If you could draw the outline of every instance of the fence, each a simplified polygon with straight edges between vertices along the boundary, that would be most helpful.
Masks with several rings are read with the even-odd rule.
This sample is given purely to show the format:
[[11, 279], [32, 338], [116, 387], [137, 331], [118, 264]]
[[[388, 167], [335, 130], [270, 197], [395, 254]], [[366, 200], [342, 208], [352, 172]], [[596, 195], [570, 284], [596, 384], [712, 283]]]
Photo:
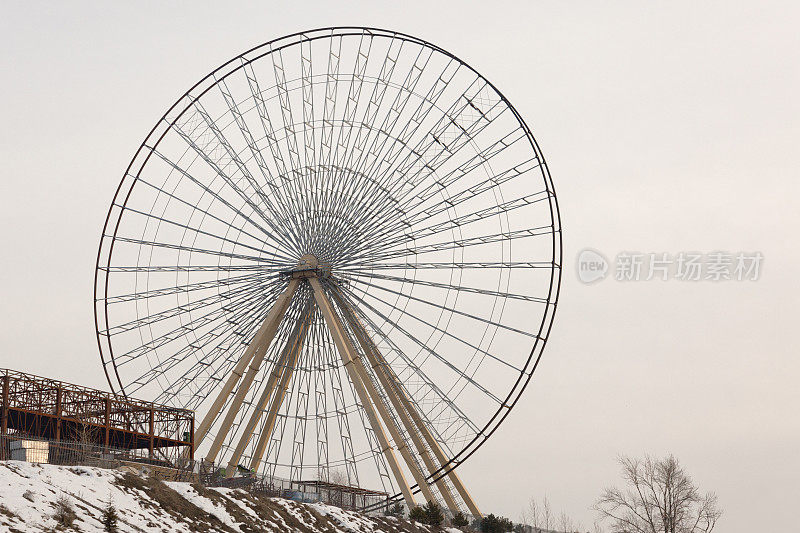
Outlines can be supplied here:
[[199, 481], [198, 474], [193, 471], [193, 465], [187, 460], [181, 468], [168, 460], [149, 456], [148, 450], [124, 449], [73, 441], [57, 441], [37, 438], [19, 434], [0, 435], [0, 457], [10, 459], [66, 466], [89, 466], [110, 469], [115, 469], [125, 466], [129, 466], [138, 470], [144, 470], [156, 478], [171, 481]]
[[227, 477], [224, 470], [212, 463], [201, 460], [180, 459], [177, 463], [170, 457], [157, 458], [151, 457], [148, 450], [115, 448], [110, 446], [99, 446], [89, 442], [47, 440], [20, 434], [0, 434], [0, 458], [67, 466], [88, 466], [109, 469], [117, 469], [127, 466], [161, 480], [195, 482], [211, 487], [239, 488], [258, 495], [283, 498], [301, 502], [320, 502], [351, 510], [361, 510], [366, 508], [383, 509], [388, 505], [388, 497], [386, 493], [316, 480], [296, 481], [259, 475], [246, 471], [237, 472], [234, 477]]
[[306, 503], [321, 502], [349, 510], [362, 510], [366, 508], [385, 510], [389, 503], [388, 493], [318, 480], [291, 480], [269, 476], [260, 475], [240, 469], [234, 477], [226, 477], [224, 469], [216, 468], [213, 463], [198, 461], [198, 472], [200, 480], [204, 485], [214, 487], [240, 488], [254, 494], [270, 497], [278, 497]]

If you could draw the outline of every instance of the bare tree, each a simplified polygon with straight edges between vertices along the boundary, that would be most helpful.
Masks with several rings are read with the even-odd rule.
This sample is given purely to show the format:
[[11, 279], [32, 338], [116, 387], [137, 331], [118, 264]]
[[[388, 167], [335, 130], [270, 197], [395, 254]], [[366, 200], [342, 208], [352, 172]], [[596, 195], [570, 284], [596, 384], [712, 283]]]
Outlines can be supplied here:
[[566, 513], [562, 511], [559, 517], [558, 524], [558, 528], [560, 532], [567, 533], [573, 533], [575, 530], [574, 525], [570, 517]]
[[535, 498], [531, 498], [528, 503], [528, 507], [522, 511], [521, 516], [521, 521], [525, 526], [529, 526], [537, 530], [540, 526], [539, 522], [540, 518], [539, 515], [539, 508], [537, 502]]
[[328, 482], [339, 485], [349, 485], [349, 481], [347, 475], [343, 470], [339, 469], [331, 469], [328, 474]]
[[613, 487], [605, 489], [594, 507], [604, 520], [611, 521], [610, 533], [710, 533], [723, 512], [718, 508], [716, 495], [712, 492], [702, 495], [674, 457], [670, 455], [662, 460], [648, 457], [642, 460], [622, 456], [619, 460], [624, 478], [628, 485], [625, 490]]
[[545, 496], [540, 504], [533, 498], [531, 498], [526, 509], [521, 512], [521, 520], [524, 525], [532, 527], [534, 532], [541, 531], [548, 531], [556, 526], [556, 519], [552, 511], [548, 498]]
[[543, 529], [547, 530], [551, 530], [555, 525], [555, 519], [552, 512], [549, 502], [546, 496], [543, 499], [541, 515], [542, 519], [542, 525]]

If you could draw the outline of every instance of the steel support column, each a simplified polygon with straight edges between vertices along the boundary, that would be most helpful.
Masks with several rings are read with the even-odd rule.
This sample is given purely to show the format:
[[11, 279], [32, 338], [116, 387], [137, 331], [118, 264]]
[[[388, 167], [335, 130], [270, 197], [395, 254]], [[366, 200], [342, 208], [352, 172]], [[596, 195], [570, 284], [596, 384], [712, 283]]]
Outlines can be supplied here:
[[56, 401], [55, 410], [54, 414], [56, 419], [55, 422], [55, 441], [61, 441], [62, 415], [63, 389], [59, 384], [56, 391]]
[[154, 453], [155, 435], [154, 437], [155, 431], [155, 424], [154, 409], [151, 408], [149, 411], [149, 458], [152, 459]]
[[[9, 402], [10, 376], [4, 375], [2, 381], [2, 407], [0, 415], [0, 434], [3, 438], [7, 436], [8, 420]], [[0, 452], [3, 456], [0, 459], [6, 459], [5, 454], [6, 443], [5, 440], [0, 441]]]
[[110, 399], [106, 398], [104, 401], [104, 445], [106, 448], [109, 446], [110, 438]]

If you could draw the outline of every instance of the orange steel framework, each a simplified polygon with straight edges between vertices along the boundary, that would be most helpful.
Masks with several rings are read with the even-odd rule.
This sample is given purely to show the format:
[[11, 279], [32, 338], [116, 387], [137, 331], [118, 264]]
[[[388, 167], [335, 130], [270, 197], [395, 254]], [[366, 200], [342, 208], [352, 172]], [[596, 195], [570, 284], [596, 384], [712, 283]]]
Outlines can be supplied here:
[[[189, 410], [174, 408], [143, 401], [115, 396], [111, 393], [6, 369], [0, 369], [0, 384], [2, 388], [0, 419], [0, 435], [5, 436], [11, 434], [58, 441], [76, 441], [121, 449], [148, 450], [151, 459], [158, 450], [164, 456], [163, 449], [175, 450], [168, 455], [178, 458], [185, 450], [193, 460], [194, 413]], [[0, 456], [6, 452], [0, 448]]]

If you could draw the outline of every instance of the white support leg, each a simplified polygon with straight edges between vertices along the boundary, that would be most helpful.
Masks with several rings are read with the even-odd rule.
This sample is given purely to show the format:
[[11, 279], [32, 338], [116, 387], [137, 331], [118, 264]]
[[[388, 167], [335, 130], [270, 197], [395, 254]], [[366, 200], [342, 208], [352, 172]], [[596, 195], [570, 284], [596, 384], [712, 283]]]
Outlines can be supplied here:
[[[213, 463], [221, 447], [239, 410], [272, 341], [277, 331], [279, 325], [289, 306], [291, 299], [301, 280], [291, 279], [287, 288], [279, 297], [273, 306], [259, 331], [260, 337], [255, 339], [253, 343], [254, 347], [249, 366], [229, 406], [222, 424], [205, 459]], [[222, 398], [220, 403], [224, 403], [227, 394]], [[211, 414], [210, 411], [206, 418]]]
[[[266, 406], [277, 386], [279, 378], [283, 387], [284, 381], [283, 376], [294, 368], [297, 354], [302, 348], [308, 328], [310, 307], [311, 300], [303, 311], [291, 334], [287, 343], [270, 375], [252, 414], [229, 461], [226, 471], [227, 477], [232, 477], [242, 455], [254, 432], [258, 421], [264, 413]], [[281, 406], [279, 401], [276, 408], [274, 404], [267, 412], [268, 418], [272, 416], [273, 409], [277, 410]], [[272, 426], [265, 426], [267, 437], [271, 434]], [[264, 435], [263, 431], [259, 444]]]
[[345, 367], [360, 399], [379, 444], [400, 488], [409, 509], [415, 507], [416, 503], [404, 475], [373, 406], [366, 388], [372, 385], [371, 381], [362, 379], [356, 368], [357, 355], [338, 320], [332, 307], [318, 279], [310, 277], [309, 281], [314, 291], [314, 297], [334, 340]]

